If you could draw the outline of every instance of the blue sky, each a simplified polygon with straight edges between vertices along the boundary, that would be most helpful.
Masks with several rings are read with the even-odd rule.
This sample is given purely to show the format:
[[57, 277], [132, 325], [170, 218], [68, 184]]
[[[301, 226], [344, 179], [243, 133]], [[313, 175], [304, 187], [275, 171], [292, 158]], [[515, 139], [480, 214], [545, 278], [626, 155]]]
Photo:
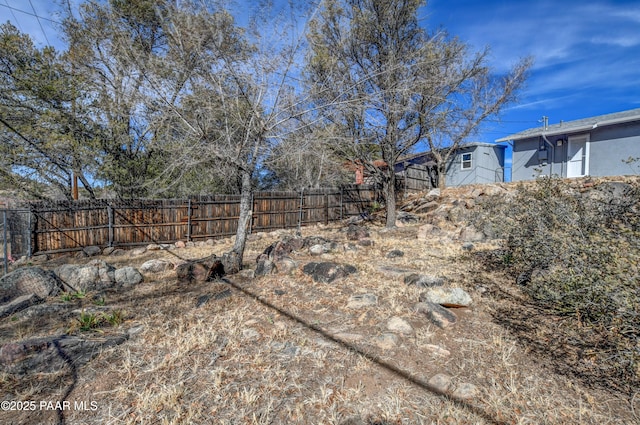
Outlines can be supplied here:
[[[519, 103], [506, 109], [501, 116], [501, 122], [487, 122], [475, 141], [488, 142], [528, 128], [539, 126], [542, 116], [548, 116], [550, 124], [640, 107], [640, 1], [544, 0], [540, 1], [466, 0], [430, 0], [421, 13], [421, 21], [428, 27], [434, 29], [440, 26], [469, 44], [477, 50], [489, 45], [491, 52], [491, 66], [498, 72], [505, 72], [521, 57], [533, 55], [535, 63]], [[61, 47], [54, 24], [46, 19], [60, 20], [56, 13], [59, 6], [51, 0], [0, 0], [0, 22], [13, 21], [22, 31], [31, 35], [38, 47], [50, 43]], [[41, 15], [40, 22], [32, 14]]]

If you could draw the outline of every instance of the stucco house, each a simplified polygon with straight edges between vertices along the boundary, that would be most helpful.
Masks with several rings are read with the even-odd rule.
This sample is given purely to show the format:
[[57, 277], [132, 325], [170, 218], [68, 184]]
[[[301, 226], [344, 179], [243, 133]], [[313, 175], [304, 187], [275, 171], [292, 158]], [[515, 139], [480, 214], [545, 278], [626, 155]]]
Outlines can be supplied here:
[[[445, 182], [447, 187], [471, 184], [503, 182], [504, 178], [505, 154], [506, 146], [497, 144], [473, 142], [462, 145], [449, 157], [446, 168], [446, 178]], [[439, 179], [436, 163], [431, 152], [427, 151], [401, 157], [394, 166], [397, 188], [405, 193], [427, 190], [438, 187]], [[355, 184], [373, 184], [373, 180], [368, 174], [363, 164], [348, 163], [344, 165], [355, 173]], [[372, 163], [375, 167], [383, 168], [387, 166], [383, 160], [377, 160]]]
[[[447, 163], [445, 181], [447, 187], [458, 186], [469, 184], [491, 183], [504, 181], [504, 166], [506, 146], [494, 144], [474, 142], [462, 145], [451, 155]], [[401, 158], [395, 166], [396, 173], [405, 183], [406, 191], [418, 191], [437, 187], [439, 179], [432, 153], [428, 151]]]
[[512, 180], [517, 181], [534, 179], [539, 176], [556, 176], [566, 178], [588, 176], [609, 176], [637, 174], [640, 168], [634, 159], [640, 157], [640, 108], [625, 111], [571, 121], [530, 129], [496, 140], [496, 142], [511, 142], [513, 147], [512, 168]]

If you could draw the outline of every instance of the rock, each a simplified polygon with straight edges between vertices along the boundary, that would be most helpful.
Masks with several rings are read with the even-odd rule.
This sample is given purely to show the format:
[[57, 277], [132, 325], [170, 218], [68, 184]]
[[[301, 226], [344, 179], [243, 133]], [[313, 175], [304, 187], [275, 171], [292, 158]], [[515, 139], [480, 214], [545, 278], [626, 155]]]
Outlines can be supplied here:
[[337, 279], [345, 277], [357, 271], [355, 267], [351, 265], [344, 265], [331, 262], [321, 262], [323, 263], [310, 262], [303, 267], [303, 272], [312, 277], [314, 281], [324, 283], [331, 283]]
[[207, 244], [205, 245], [212, 246], [216, 244], [214, 243], [216, 243], [214, 239], [208, 238], [210, 239], [207, 239], [205, 243]]
[[53, 295], [57, 295], [61, 287], [61, 283], [57, 276], [51, 271], [46, 271], [38, 267], [23, 267], [9, 273], [0, 279], [0, 303], [5, 303], [21, 296], [34, 294], [41, 298], [45, 298]]
[[179, 265], [176, 269], [177, 277], [180, 283], [200, 283], [209, 281], [221, 277], [225, 274], [225, 269], [220, 259], [214, 254], [211, 256], [196, 260], [189, 261]]
[[62, 281], [75, 291], [80, 291], [85, 292], [97, 290], [98, 291], [110, 288], [115, 285], [115, 268], [101, 260], [94, 260], [86, 265], [81, 265], [65, 264], [55, 269], [56, 273]]
[[408, 212], [402, 211], [398, 211], [396, 217], [396, 225], [403, 226], [408, 225], [415, 224], [419, 222], [419, 217], [416, 215]]
[[453, 325], [457, 322], [457, 317], [454, 313], [438, 304], [427, 302], [419, 302], [414, 308], [416, 312], [425, 314], [430, 321], [437, 326], [444, 329]]
[[417, 234], [417, 238], [420, 240], [425, 240], [430, 239], [431, 236], [433, 236], [437, 235], [440, 231], [440, 229], [432, 224], [424, 224], [418, 228]]
[[255, 276], [264, 276], [277, 273], [277, 268], [274, 262], [268, 258], [262, 260], [258, 262], [255, 271]]
[[281, 273], [289, 274], [295, 271], [298, 267], [298, 263], [290, 257], [284, 256], [274, 264], [278, 272]]
[[441, 305], [445, 307], [467, 307], [472, 304], [472, 300], [469, 294], [461, 288], [445, 288], [440, 287], [436, 288], [431, 288], [420, 294], [419, 300], [422, 302], [429, 302]]
[[330, 241], [325, 238], [321, 236], [313, 235], [314, 236], [309, 236], [304, 238], [303, 241], [303, 248], [308, 248], [314, 245], [323, 245], [323, 246], [328, 243], [330, 243]]
[[26, 309], [36, 304], [41, 304], [44, 300], [36, 294], [29, 294], [27, 295], [23, 295], [15, 298], [6, 304], [0, 305], [0, 318], [6, 317], [18, 312]]
[[301, 348], [290, 342], [283, 343], [274, 341], [270, 344], [272, 349], [277, 352], [279, 356], [289, 358], [295, 357], [301, 352]]
[[389, 252], [388, 252], [386, 256], [386, 258], [390, 258], [390, 259], [402, 257], [404, 256], [404, 252], [400, 250], [393, 250]]
[[303, 248], [307, 242], [307, 238], [303, 239], [299, 237], [294, 237], [287, 235], [280, 240], [273, 243], [263, 251], [263, 252], [256, 260], [257, 263], [260, 259], [265, 257], [272, 261], [276, 262], [294, 252]]
[[472, 251], [475, 247], [473, 243], [469, 242], [466, 242], [461, 246], [462, 250], [468, 252]]
[[243, 337], [244, 339], [253, 340], [257, 339], [260, 337], [260, 333], [254, 329], [252, 328], [247, 328], [242, 331]]
[[116, 284], [121, 286], [126, 287], [132, 286], [138, 284], [143, 281], [143, 276], [135, 267], [127, 266], [116, 270], [114, 274]]
[[377, 267], [378, 271], [382, 272], [388, 275], [393, 276], [403, 277], [408, 274], [415, 273], [416, 273], [416, 270], [407, 269], [396, 267], [386, 265], [382, 265]]
[[392, 317], [387, 323], [387, 329], [392, 332], [395, 332], [405, 334], [409, 334], [413, 333], [413, 328], [406, 320], [399, 317]]
[[479, 392], [478, 388], [474, 385], [470, 383], [460, 383], [451, 396], [458, 399], [467, 400], [472, 399], [478, 396]]
[[350, 296], [347, 304], [347, 308], [357, 309], [360, 308], [376, 305], [378, 301], [378, 299], [376, 295], [368, 293], [364, 294], [359, 294]]
[[189, 241], [185, 243], [185, 247], [188, 248], [192, 248], [196, 246], [194, 242], [193, 241]]
[[144, 273], [160, 273], [174, 268], [174, 264], [166, 260], [157, 259], [153, 259], [145, 262], [140, 266], [140, 271]]
[[446, 280], [442, 277], [413, 273], [404, 277], [404, 283], [408, 285], [414, 285], [418, 287], [436, 287], [443, 286]]
[[175, 247], [178, 248], [184, 248], [186, 247], [186, 243], [183, 241], [176, 241], [174, 244]]
[[447, 350], [439, 346], [431, 344], [427, 344], [422, 347], [424, 348], [432, 353], [432, 354], [443, 357], [447, 357], [451, 355], [450, 351]]
[[49, 256], [46, 254], [38, 254], [40, 255], [35, 255], [31, 257], [31, 261], [34, 263], [40, 263], [45, 262], [49, 260]]
[[364, 239], [357, 241], [357, 243], [360, 246], [366, 247], [373, 246], [374, 244], [374, 242], [372, 240], [368, 239]]
[[102, 249], [98, 246], [86, 246], [88, 247], [84, 247], [82, 251], [89, 257], [100, 255], [102, 253]]
[[429, 201], [431, 202], [426, 202], [416, 207], [413, 211], [417, 214], [423, 214], [431, 212], [436, 210], [440, 205], [440, 203], [435, 201]]
[[252, 279], [255, 278], [255, 271], [251, 269], [242, 269], [244, 270], [240, 270], [238, 274], [243, 277], [248, 279]]
[[76, 259], [83, 259], [88, 257], [87, 253], [82, 250], [78, 252], [77, 252], [75, 256]]
[[463, 228], [461, 232], [459, 237], [461, 241], [466, 242], [478, 242], [484, 240], [486, 236], [482, 232], [477, 230], [474, 226], [468, 226]]
[[107, 247], [102, 250], [102, 255], [107, 256], [112, 254], [116, 249], [117, 248], [111, 247]]
[[140, 248], [136, 248], [130, 251], [130, 255], [133, 256], [139, 256], [147, 252], [147, 251], [146, 247], [138, 247]]
[[41, 304], [35, 304], [19, 312], [15, 313], [14, 317], [21, 319], [31, 319], [38, 318], [45, 316], [55, 315], [57, 318], [61, 318], [64, 314], [73, 309], [75, 305], [71, 303], [45, 303]]
[[358, 241], [370, 237], [370, 233], [366, 227], [360, 226], [354, 224], [350, 224], [347, 229], [346, 234], [347, 232], [347, 239], [349, 240]]
[[158, 251], [162, 249], [162, 247], [158, 244], [154, 244], [156, 243], [147, 245], [146, 250], [149, 251]]
[[440, 373], [435, 375], [429, 379], [428, 384], [434, 389], [439, 392], [444, 394], [450, 389], [452, 381], [452, 377], [446, 374]]
[[10, 342], [0, 347], [0, 368], [7, 373], [21, 375], [40, 373], [51, 373], [58, 372], [66, 366], [78, 367], [88, 362], [100, 353], [103, 349], [123, 343], [128, 339], [128, 334], [107, 336], [99, 338], [93, 335], [90, 339], [74, 336], [61, 335], [30, 339], [17, 342]]
[[128, 252], [122, 249], [115, 249], [109, 254], [112, 256], [122, 256], [126, 254]]
[[399, 338], [396, 334], [392, 333], [383, 333], [383, 334], [375, 338], [374, 342], [376, 346], [382, 349], [388, 350], [396, 347], [399, 342]]
[[317, 256], [321, 255], [326, 252], [327, 252], [324, 247], [325, 246], [318, 244], [316, 244], [309, 247], [309, 254], [313, 256]]

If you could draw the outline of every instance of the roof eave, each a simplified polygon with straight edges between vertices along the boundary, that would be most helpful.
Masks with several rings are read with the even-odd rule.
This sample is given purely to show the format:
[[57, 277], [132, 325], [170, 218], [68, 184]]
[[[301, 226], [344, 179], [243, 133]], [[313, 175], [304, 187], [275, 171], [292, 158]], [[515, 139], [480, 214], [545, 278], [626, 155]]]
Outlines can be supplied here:
[[611, 125], [622, 124], [636, 121], [640, 121], [640, 115], [634, 115], [634, 116], [596, 122], [577, 127], [560, 127], [545, 131], [541, 130], [527, 134], [516, 133], [496, 140], [497, 143], [502, 142], [513, 141], [539, 137], [543, 135], [548, 136], [552, 136], [560, 134], [567, 134], [586, 131], [587, 130], [591, 130], [599, 127]]

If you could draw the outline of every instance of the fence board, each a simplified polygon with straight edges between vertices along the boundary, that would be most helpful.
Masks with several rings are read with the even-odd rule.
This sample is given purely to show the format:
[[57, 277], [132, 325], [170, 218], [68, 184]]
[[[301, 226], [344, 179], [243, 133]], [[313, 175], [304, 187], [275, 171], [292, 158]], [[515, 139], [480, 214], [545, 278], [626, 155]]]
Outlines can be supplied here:
[[[240, 195], [212, 195], [188, 199], [150, 200], [95, 200], [29, 204], [34, 222], [32, 226], [33, 252], [38, 253], [56, 253], [77, 251], [86, 246], [94, 245], [104, 247], [127, 247], [152, 243], [171, 243], [181, 240], [203, 240], [235, 235], [240, 211]], [[337, 221], [354, 215], [367, 214], [378, 195], [374, 188], [356, 186], [339, 189], [317, 189], [300, 192], [258, 192], [254, 194], [252, 208], [251, 231], [255, 232]]]

